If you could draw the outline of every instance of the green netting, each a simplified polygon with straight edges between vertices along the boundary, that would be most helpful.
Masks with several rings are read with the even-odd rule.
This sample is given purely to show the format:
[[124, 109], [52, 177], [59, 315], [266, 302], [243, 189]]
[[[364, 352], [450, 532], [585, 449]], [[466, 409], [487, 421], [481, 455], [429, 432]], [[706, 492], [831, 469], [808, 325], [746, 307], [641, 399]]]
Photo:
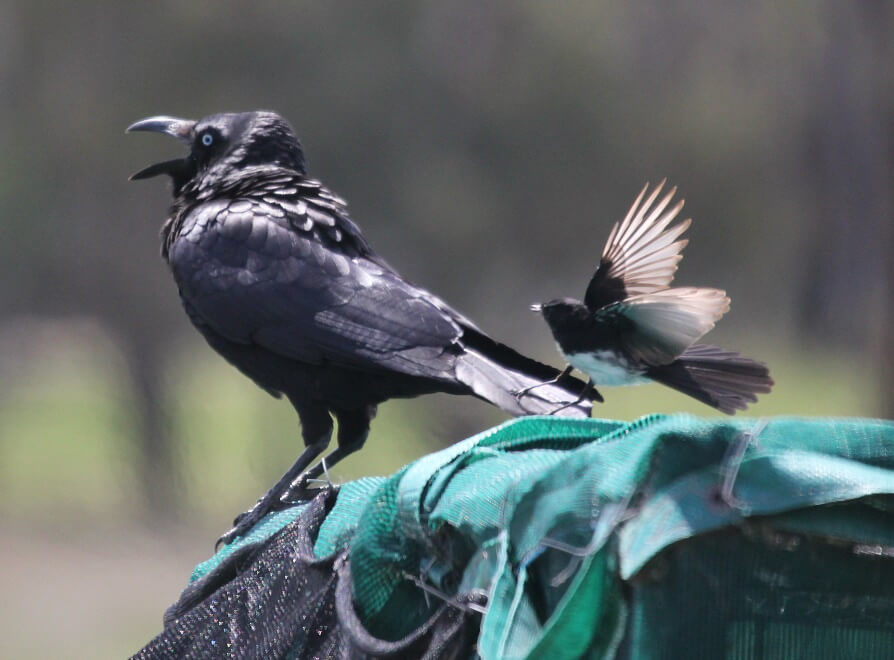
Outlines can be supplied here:
[[[369, 479], [344, 485], [316, 540], [314, 551], [319, 558], [348, 547], [355, 608], [367, 630], [381, 639], [398, 639], [423, 623], [439, 604], [423, 587], [450, 597], [482, 590], [489, 596], [478, 638], [478, 653], [484, 658], [565, 657], [698, 658], [890, 657], [894, 645], [894, 426], [890, 422], [854, 419], [705, 420], [678, 415], [648, 417], [632, 423], [545, 417], [515, 420], [415, 462], [388, 479]], [[272, 533], [289, 522], [290, 509], [269, 522], [264, 533]], [[217, 556], [201, 567], [203, 573], [214, 567]]]
[[853, 547], [809, 542], [799, 535], [781, 534], [768, 525], [750, 525], [708, 533], [676, 545], [627, 583], [630, 589], [628, 637], [624, 646], [636, 652], [623, 655], [639, 658], [728, 658], [732, 660], [756, 658], [886, 658], [894, 656], [894, 623], [891, 618], [894, 592], [894, 561], [853, 553]]

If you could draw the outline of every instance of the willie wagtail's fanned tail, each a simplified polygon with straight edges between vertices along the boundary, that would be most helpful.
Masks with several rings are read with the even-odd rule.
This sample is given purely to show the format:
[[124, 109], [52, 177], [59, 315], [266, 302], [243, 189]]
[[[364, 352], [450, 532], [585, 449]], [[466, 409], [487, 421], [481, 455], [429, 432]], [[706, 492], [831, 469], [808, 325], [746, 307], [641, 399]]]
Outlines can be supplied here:
[[645, 373], [652, 379], [690, 396], [727, 414], [734, 414], [757, 400], [757, 394], [769, 393], [774, 383], [765, 364], [741, 356], [735, 352], [709, 345], [694, 345], [689, 348], [676, 360], [670, 364], [652, 367]]

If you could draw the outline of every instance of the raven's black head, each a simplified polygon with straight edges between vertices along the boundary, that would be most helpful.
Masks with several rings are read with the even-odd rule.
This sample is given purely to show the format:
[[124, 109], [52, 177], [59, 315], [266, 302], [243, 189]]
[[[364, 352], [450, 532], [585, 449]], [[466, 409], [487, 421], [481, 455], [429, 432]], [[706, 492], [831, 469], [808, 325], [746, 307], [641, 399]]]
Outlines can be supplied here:
[[305, 163], [302, 147], [290, 124], [275, 113], [267, 111], [215, 114], [197, 121], [160, 116], [143, 119], [128, 127], [127, 132], [140, 131], [160, 132], [179, 139], [189, 146], [190, 152], [186, 157], [154, 164], [131, 176], [132, 180], [152, 177], [161, 174], [167, 174], [173, 179], [175, 196], [187, 185], [197, 190], [215, 187], [220, 184], [233, 181], [258, 167], [272, 167], [285, 168], [304, 175]]

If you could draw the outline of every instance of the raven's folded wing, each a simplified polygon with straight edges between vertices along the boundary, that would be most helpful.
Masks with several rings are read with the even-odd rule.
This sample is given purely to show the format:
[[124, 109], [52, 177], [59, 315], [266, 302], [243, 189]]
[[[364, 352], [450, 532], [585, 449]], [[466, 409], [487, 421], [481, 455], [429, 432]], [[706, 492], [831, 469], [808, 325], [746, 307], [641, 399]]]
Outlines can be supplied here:
[[311, 363], [326, 361], [363, 369], [381, 368], [424, 377], [452, 379], [453, 364], [462, 332], [447, 306], [431, 294], [404, 281], [383, 262], [369, 258], [367, 245], [352, 241], [354, 226], [343, 224], [339, 215], [306, 204], [264, 199], [207, 202], [191, 211], [170, 251], [170, 262], [183, 297], [209, 327], [229, 340], [240, 343], [254, 343], [283, 356]]

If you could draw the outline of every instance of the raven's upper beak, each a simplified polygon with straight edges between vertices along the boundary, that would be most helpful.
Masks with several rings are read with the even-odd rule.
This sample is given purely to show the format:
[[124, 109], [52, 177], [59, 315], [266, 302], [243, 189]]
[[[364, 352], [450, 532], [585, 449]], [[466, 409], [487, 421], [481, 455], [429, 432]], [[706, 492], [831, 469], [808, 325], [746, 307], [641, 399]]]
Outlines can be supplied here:
[[188, 144], [192, 138], [192, 131], [196, 122], [192, 120], [183, 119], [166, 116], [156, 116], [140, 120], [129, 126], [126, 130], [127, 133], [141, 131], [166, 133], [166, 134], [184, 141]]
[[542, 312], [542, 308], [543, 308], [542, 304], [537, 303], [530, 305], [530, 311], [538, 313]]
[[[157, 116], [140, 120], [126, 128], [126, 133], [141, 131], [158, 132], [170, 135], [190, 145], [196, 121], [165, 116]], [[131, 180], [143, 179], [162, 174], [168, 174], [176, 178], [183, 174], [188, 165], [188, 158], [175, 159], [152, 165], [132, 175]]]

